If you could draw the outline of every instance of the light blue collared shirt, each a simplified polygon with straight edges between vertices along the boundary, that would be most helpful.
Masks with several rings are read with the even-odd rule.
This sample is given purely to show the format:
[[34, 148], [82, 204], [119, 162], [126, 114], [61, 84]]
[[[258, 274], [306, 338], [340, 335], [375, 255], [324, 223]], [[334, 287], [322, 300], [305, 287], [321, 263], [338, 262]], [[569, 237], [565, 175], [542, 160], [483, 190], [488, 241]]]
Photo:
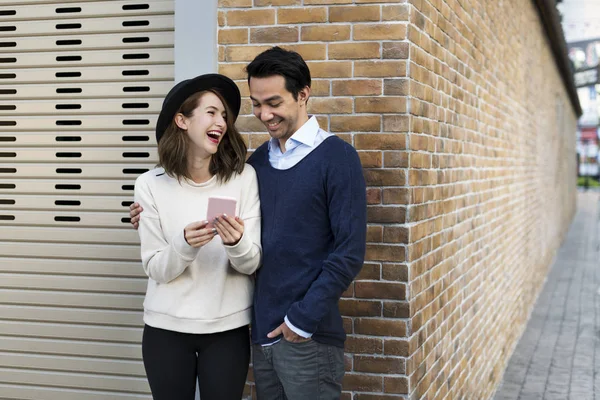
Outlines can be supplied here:
[[[315, 116], [313, 116], [285, 142], [285, 154], [281, 151], [278, 139], [271, 138], [268, 145], [269, 153], [269, 162], [274, 169], [285, 170], [294, 166], [320, 145], [326, 139], [333, 135], [321, 129]], [[284, 319], [287, 326], [295, 333], [305, 338], [310, 338], [312, 334], [304, 331], [292, 325], [286, 315]]]
[[322, 143], [327, 138], [333, 135], [319, 128], [317, 118], [313, 116], [285, 142], [285, 154], [281, 151], [278, 139], [271, 138], [268, 145], [269, 153], [269, 160], [272, 167], [281, 170], [285, 170], [291, 168], [299, 162]]

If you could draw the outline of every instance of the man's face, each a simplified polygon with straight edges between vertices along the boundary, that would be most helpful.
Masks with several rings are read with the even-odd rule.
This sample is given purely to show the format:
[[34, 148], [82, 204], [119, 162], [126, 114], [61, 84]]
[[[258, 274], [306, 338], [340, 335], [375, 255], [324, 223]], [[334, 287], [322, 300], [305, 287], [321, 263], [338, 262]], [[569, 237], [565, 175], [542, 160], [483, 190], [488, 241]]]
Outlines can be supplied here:
[[306, 110], [306, 104], [310, 92], [310, 88], [306, 87], [298, 94], [298, 100], [294, 99], [292, 93], [287, 90], [285, 86], [285, 78], [279, 75], [275, 75], [262, 78], [252, 77], [249, 82], [250, 94], [253, 105], [253, 112], [256, 117], [261, 120], [267, 129], [271, 137], [277, 139], [282, 143], [294, 134], [308, 119], [308, 114]]

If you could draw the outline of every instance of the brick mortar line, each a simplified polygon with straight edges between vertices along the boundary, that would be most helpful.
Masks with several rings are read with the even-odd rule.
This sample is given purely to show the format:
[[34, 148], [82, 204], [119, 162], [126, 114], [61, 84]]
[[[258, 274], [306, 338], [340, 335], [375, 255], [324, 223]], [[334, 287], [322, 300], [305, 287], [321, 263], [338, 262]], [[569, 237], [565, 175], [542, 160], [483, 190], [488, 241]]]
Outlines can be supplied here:
[[[451, 226], [442, 228], [439, 232], [436, 232], [432, 235], [426, 236], [418, 241], [409, 243], [408, 245], [413, 244], [417, 244], [438, 234], [447, 233], [454, 229], [457, 225], [471, 221], [481, 217], [484, 215], [478, 215], [459, 222]], [[412, 222], [408, 224], [408, 227], [412, 227], [418, 224], [435, 221], [437, 219], [441, 217], [451, 216], [456, 214], [457, 218], [460, 211], [464, 211], [469, 209], [469, 207], [458, 209], [449, 213], [429, 218], [429, 219]], [[488, 221], [485, 226], [481, 225], [474, 229], [475, 230], [482, 229], [490, 224], [503, 221], [501, 214], [495, 218]], [[510, 197], [509, 195], [492, 200], [492, 198], [486, 202], [480, 203], [471, 207], [476, 207], [487, 204], [491, 202], [499, 202], [506, 197]], [[451, 245], [466, 234], [466, 233], [437, 248], [436, 250], [440, 250], [447, 246]], [[432, 253], [434, 251], [430, 251], [429, 253], [424, 254], [419, 258], [415, 260], [411, 260], [411, 262], [419, 261]], [[419, 203], [418, 205], [423, 205], [434, 204], [437, 202], [430, 202], [426, 203]], [[480, 238], [480, 240], [489, 236], [492, 233], [488, 233]], [[496, 229], [500, 229], [503, 225], [499, 225]], [[495, 211], [499, 206], [489, 211]], [[484, 249], [478, 250], [483, 252]], [[522, 210], [523, 214], [526, 210]], [[416, 207], [417, 205], [413, 205], [411, 206]]]
[[[457, 307], [455, 311], [446, 318], [438, 327], [435, 331], [431, 333], [428, 337], [429, 338], [434, 337], [435, 333], [442, 329], [442, 325], [443, 326], [445, 322], [450, 321], [453, 314], [457, 313], [461, 314], [462, 312], [462, 308], [461, 310], [460, 304], [463, 304], [468, 301], [469, 298], [473, 297], [477, 294], [476, 293], [472, 293], [469, 297], [465, 298]], [[472, 335], [474, 330], [472, 329], [470, 330], [468, 329], [471, 322], [469, 320], [469, 324], [465, 325], [463, 329], [462, 328], [460, 332], [458, 332], [457, 337], [462, 335], [464, 333], [463, 332], [467, 332], [471, 331], [471, 334], [467, 333], [465, 333], [465, 334], [469, 335], [462, 341], [464, 342], [471, 341], [469, 342], [474, 342], [478, 340], [478, 338], [484, 338], [482, 333], [481, 332], [474, 338], [470, 340], [469, 339]], [[435, 352], [435, 348], [442, 345], [440, 340], [432, 350], [432, 352]], [[435, 315], [434, 317], [433, 315], [431, 319], [435, 319]], [[484, 369], [485, 369], [485, 366], [480, 367]], [[441, 357], [440, 355], [440, 360], [443, 356], [443, 353]], [[438, 313], [443, 311], [441, 309]], [[425, 325], [421, 328], [424, 329]], [[482, 296], [480, 296], [476, 298], [480, 298]], [[483, 309], [486, 307], [480, 307]], [[444, 372], [440, 371], [440, 374]], [[427, 376], [425, 376], [421, 379], [423, 379]], [[433, 302], [429, 303], [428, 304], [428, 305], [432, 303]], [[439, 279], [441, 280], [444, 278]], [[541, 293], [541, 289], [540, 292], [538, 293]], [[475, 268], [475, 266], [472, 267]], [[435, 282], [439, 282], [439, 280], [438, 281]], [[455, 298], [450, 299], [451, 300]], [[524, 327], [526, 326], [525, 324]]]
[[[468, 78], [462, 74], [458, 71], [450, 67], [450, 65], [437, 57], [433, 54], [420, 46], [414, 43], [408, 42], [425, 53], [431, 56], [442, 64], [448, 66], [449, 70], [454, 72], [458, 75], [462, 76], [466, 79]], [[431, 36], [426, 32], [421, 29], [415, 24], [411, 22], [409, 16], [409, 25], [412, 25], [418, 33], [423, 35], [432, 40], [437, 44], [443, 48], [444, 48], [443, 44], [438, 42], [435, 38]], [[438, 25], [435, 24], [411, 3], [410, 5], [426, 19], [431, 23], [436, 26]], [[465, 63], [460, 61], [457, 56], [449, 52], [449, 50], [446, 50], [446, 54], [449, 54], [460, 63], [466, 66], [469, 66]], [[487, 81], [481, 74], [474, 71], [474, 77], [478, 77], [483, 79]], [[424, 86], [434, 89], [431, 85], [428, 85], [422, 82], [414, 80], [416, 82]], [[449, 81], [443, 76], [438, 74], [438, 77], [451, 84], [453, 83]], [[428, 71], [433, 72], [433, 71], [426, 68], [426, 67], [416, 63], [414, 64]], [[479, 90], [485, 90], [479, 85], [477, 85], [476, 95], [478, 95]], [[441, 10], [438, 10], [437, 8], [430, 4], [431, 7], [437, 10], [439, 15], [441, 15]], [[449, 38], [451, 37], [447, 33], [442, 30], [442, 33]], [[469, 105], [463, 101], [456, 99], [456, 101], [464, 104]], [[485, 37], [493, 37], [493, 33], [490, 31], [490, 35]], [[480, 105], [475, 109], [481, 110]], [[503, 113], [504, 116], [510, 115], [507, 113]], [[477, 79], [469, 79], [469, 81], [474, 81]], [[452, 13], [457, 17], [458, 17], [455, 13], [451, 10]], [[476, 61], [476, 60], [469, 56], [471, 60]], [[474, 35], [474, 31], [470, 31], [473, 35]], [[485, 53], [478, 52], [482, 55]], [[446, 19], [450, 25], [450, 21]], [[490, 92], [486, 90], [487, 94]], [[491, 104], [489, 103], [485, 102], [485, 104]], [[502, 108], [495, 108], [502, 110]], [[445, 17], [441, 16], [445, 19]], [[524, 112], [527, 110], [523, 110]], [[468, 69], [472, 70], [471, 68]]]
[[[435, 26], [439, 26], [439, 23], [435, 23], [428, 17], [418, 8], [412, 3], [412, 0], [408, 0], [407, 4], [413, 9], [423, 16], [424, 19], [428, 20], [431, 24]], [[442, 17], [447, 22], [449, 26], [453, 26], [452, 21], [448, 19], [443, 15], [442, 10], [436, 7], [428, 0], [422, 0], [428, 3], [431, 8], [437, 11], [438, 17]], [[471, 16], [472, 15], [477, 15], [483, 20], [482, 16], [479, 14], [474, 12], [476, 10], [472, 9], [473, 12], [470, 13], [464, 8], [460, 1], [458, 1], [454, 4], [459, 4], [464, 13], [473, 23], [475, 22]], [[462, 20], [456, 12], [449, 6], [450, 11], [454, 16], [456, 21], [462, 22]], [[469, 29], [469, 32], [475, 37], [475, 32]], [[463, 23], [464, 26], [468, 28], [468, 25]], [[441, 4], [446, 4], [445, 2]]]

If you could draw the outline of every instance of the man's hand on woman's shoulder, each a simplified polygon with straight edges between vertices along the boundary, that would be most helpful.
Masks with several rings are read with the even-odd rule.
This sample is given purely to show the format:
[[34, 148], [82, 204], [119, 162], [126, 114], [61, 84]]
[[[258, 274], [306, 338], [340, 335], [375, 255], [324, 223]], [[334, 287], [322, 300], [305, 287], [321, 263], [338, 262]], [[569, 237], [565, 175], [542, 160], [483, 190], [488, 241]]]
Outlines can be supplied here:
[[139, 226], [139, 222], [140, 218], [139, 213], [140, 215], [143, 210], [143, 208], [137, 202], [130, 205], [130, 221], [133, 227], [137, 230]]

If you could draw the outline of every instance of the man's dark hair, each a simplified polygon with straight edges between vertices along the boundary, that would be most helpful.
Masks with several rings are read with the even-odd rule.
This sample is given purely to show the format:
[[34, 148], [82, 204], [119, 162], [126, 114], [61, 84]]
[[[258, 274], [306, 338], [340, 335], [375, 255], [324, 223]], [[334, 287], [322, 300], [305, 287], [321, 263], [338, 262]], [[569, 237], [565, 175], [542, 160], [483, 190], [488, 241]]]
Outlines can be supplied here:
[[299, 92], [307, 86], [311, 87], [311, 78], [309, 69], [302, 57], [296, 52], [283, 49], [276, 46], [259, 54], [246, 68], [249, 83], [251, 77], [262, 78], [278, 75], [284, 77], [286, 90], [291, 93], [296, 101]]

